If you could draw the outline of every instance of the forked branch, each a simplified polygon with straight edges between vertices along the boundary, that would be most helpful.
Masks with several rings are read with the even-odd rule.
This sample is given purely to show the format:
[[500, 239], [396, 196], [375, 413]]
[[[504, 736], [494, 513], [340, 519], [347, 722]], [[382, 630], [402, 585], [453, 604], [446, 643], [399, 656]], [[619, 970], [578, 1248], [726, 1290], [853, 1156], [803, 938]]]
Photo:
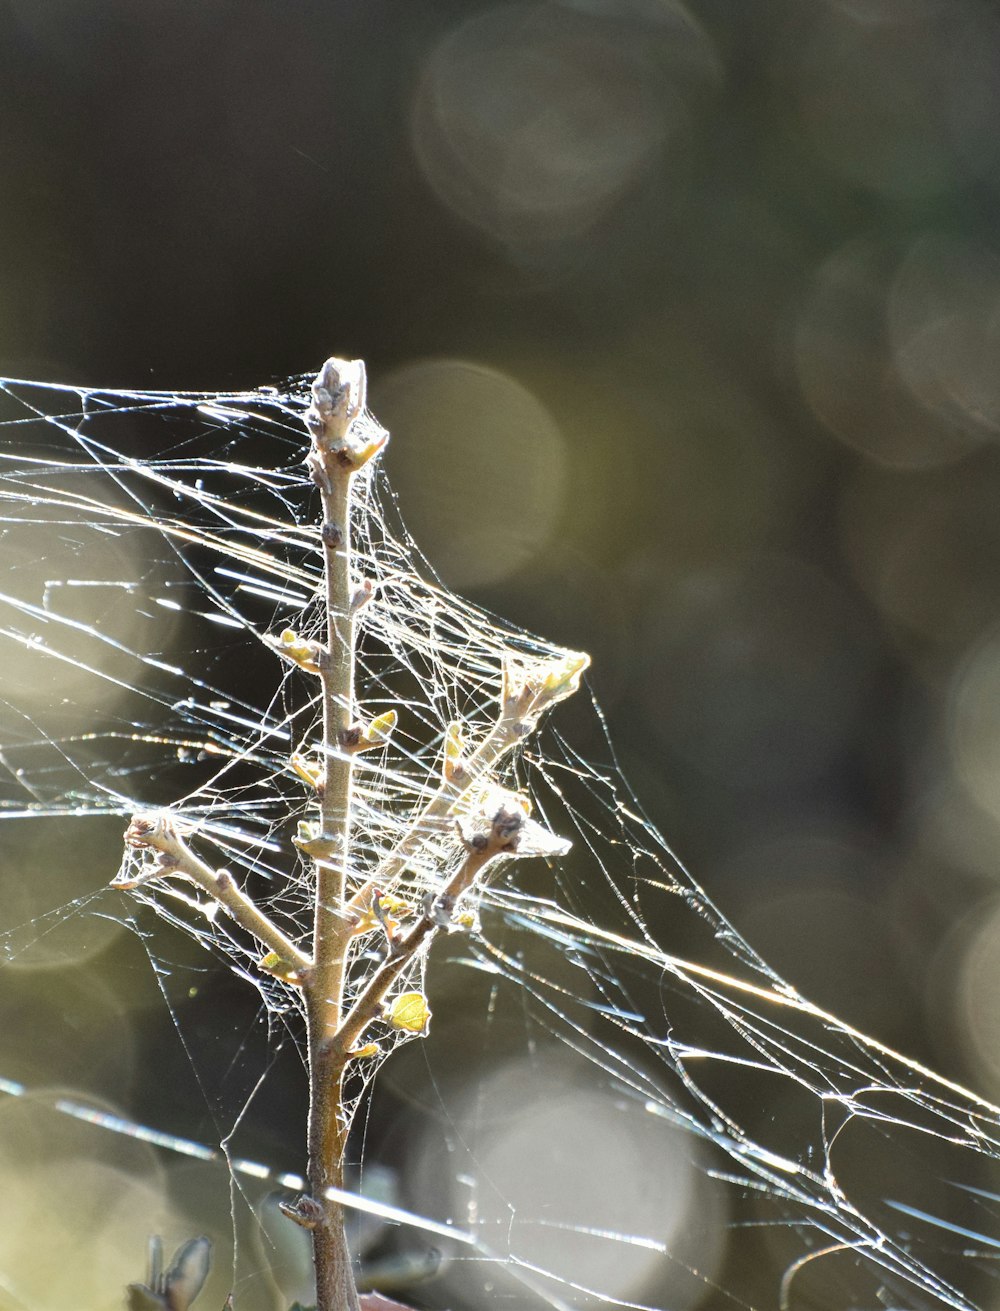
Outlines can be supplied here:
[[[367, 414], [364, 363], [330, 358], [315, 379], [305, 421], [311, 440], [306, 462], [322, 506], [320, 530], [324, 564], [322, 636], [305, 638], [289, 627], [267, 644], [320, 685], [322, 737], [316, 754], [294, 753], [290, 768], [316, 796], [318, 820], [301, 826], [296, 845], [313, 863], [316, 888], [309, 950], [294, 942], [238, 886], [228, 871], [212, 869], [188, 846], [183, 819], [166, 812], [133, 816], [125, 842], [147, 858], [137, 874], [127, 867], [114, 884], [132, 889], [154, 878], [180, 877], [196, 884], [264, 947], [260, 968], [301, 991], [307, 1021], [309, 1070], [308, 1191], [284, 1212], [312, 1233], [318, 1311], [360, 1311], [340, 1202], [349, 1120], [343, 1093], [352, 1062], [378, 1048], [362, 1041], [378, 1021], [411, 1033], [425, 1032], [430, 1013], [421, 992], [399, 992], [398, 983], [417, 966], [437, 932], [457, 926], [462, 898], [483, 883], [493, 863], [503, 857], [559, 854], [569, 846], [531, 819], [527, 801], [496, 786], [497, 766], [532, 733], [544, 711], [576, 690], [589, 658], [572, 652], [546, 660], [511, 657], [503, 663], [496, 716], [492, 728], [473, 749], [466, 748], [462, 726], [453, 722], [446, 729], [439, 777], [429, 799], [373, 873], [351, 895], [352, 813], [357, 752], [386, 744], [398, 718], [392, 709], [367, 723], [359, 714], [355, 696], [356, 615], [373, 596], [372, 582], [354, 576], [352, 565], [352, 491], [356, 474], [382, 449], [389, 435]], [[407, 871], [424, 863], [428, 844], [441, 851], [441, 837], [454, 832], [458, 851], [444, 855], [439, 886], [431, 886], [414, 909], [395, 896]], [[384, 935], [385, 956], [352, 984], [352, 1000], [345, 1000], [354, 944], [374, 930]]]

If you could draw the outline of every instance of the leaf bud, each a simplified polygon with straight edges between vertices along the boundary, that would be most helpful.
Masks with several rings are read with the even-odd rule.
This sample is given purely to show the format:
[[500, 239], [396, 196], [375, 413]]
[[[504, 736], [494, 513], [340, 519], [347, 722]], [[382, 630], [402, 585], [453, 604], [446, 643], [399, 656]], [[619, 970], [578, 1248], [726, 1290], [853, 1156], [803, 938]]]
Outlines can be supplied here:
[[451, 721], [446, 728], [444, 740], [442, 773], [446, 782], [459, 781], [465, 773], [465, 759], [464, 755], [465, 741], [462, 731], [462, 725], [456, 721]]
[[393, 1028], [413, 1034], [424, 1035], [428, 1030], [431, 1014], [425, 997], [420, 991], [408, 991], [398, 995], [386, 1006], [384, 1014], [385, 1018]]
[[268, 644], [282, 656], [296, 664], [308, 673], [319, 674], [324, 649], [318, 642], [302, 638], [291, 628], [282, 631], [277, 639], [267, 637]]

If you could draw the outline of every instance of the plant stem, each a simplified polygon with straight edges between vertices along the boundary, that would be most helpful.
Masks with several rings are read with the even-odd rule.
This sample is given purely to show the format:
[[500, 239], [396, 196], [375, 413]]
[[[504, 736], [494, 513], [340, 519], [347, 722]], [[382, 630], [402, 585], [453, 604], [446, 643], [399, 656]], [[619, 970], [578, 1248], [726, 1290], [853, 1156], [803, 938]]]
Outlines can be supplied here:
[[381, 444], [362, 446], [352, 441], [352, 425], [364, 413], [365, 381], [363, 364], [329, 359], [313, 385], [313, 404], [305, 419], [313, 438], [308, 464], [321, 496], [325, 586], [326, 642], [318, 670], [322, 686], [324, 776], [320, 791], [320, 830], [325, 854], [317, 859], [312, 968], [304, 984], [308, 1032], [309, 1072], [308, 1178], [314, 1210], [311, 1222], [318, 1311], [358, 1311], [359, 1305], [345, 1232], [343, 1207], [328, 1196], [328, 1189], [343, 1189], [348, 1122], [342, 1099], [346, 1054], [337, 1036], [342, 1017], [344, 984], [352, 925], [346, 906], [351, 833], [353, 754], [346, 744], [354, 716], [354, 624], [351, 570], [351, 488], [354, 474]]
[[328, 1188], [343, 1189], [347, 1126], [343, 1109], [344, 1056], [334, 1041], [341, 1017], [349, 931], [344, 909], [350, 841], [353, 756], [340, 745], [353, 717], [354, 622], [351, 615], [350, 548], [351, 470], [341, 468], [322, 492], [327, 622], [327, 651], [321, 666], [325, 776], [321, 799], [321, 834], [331, 846], [330, 857], [317, 862], [312, 978], [306, 992], [309, 1052], [310, 1108], [308, 1134], [310, 1191], [323, 1208], [323, 1219], [312, 1229], [318, 1311], [356, 1311], [358, 1304], [345, 1233], [343, 1208], [326, 1197]]
[[352, 470], [343, 467], [332, 470], [329, 487], [322, 489], [327, 645], [319, 673], [322, 681], [324, 779], [320, 800], [320, 828], [324, 842], [331, 844], [329, 856], [317, 862], [312, 983], [308, 992], [319, 1022], [313, 1037], [325, 1043], [337, 1030], [341, 1013], [346, 948], [350, 935], [350, 923], [345, 914], [350, 839], [353, 753], [344, 749], [344, 740], [354, 718], [354, 621], [352, 611], [350, 518]]
[[[545, 710], [575, 691], [589, 657], [570, 651], [545, 659], [511, 655], [502, 662], [497, 716], [490, 730], [467, 755], [459, 722], [446, 728], [440, 779], [430, 798], [368, 880], [350, 896], [354, 754], [385, 742], [397, 718], [394, 708], [365, 723], [355, 718], [355, 614], [374, 592], [370, 581], [352, 579], [352, 486], [355, 475], [383, 447], [388, 436], [365, 411], [364, 363], [329, 358], [316, 377], [304, 423], [312, 438], [306, 462], [322, 503], [324, 641], [287, 629], [265, 641], [281, 656], [320, 681], [322, 713], [322, 769], [296, 752], [290, 768], [318, 794], [319, 824], [302, 824], [295, 844], [314, 861], [315, 894], [311, 949], [307, 956], [237, 885], [227, 870], [214, 870], [194, 853], [181, 835], [189, 829], [167, 812], [134, 815], [124, 837], [129, 846], [144, 852], [138, 874], [128, 861], [112, 885], [129, 890], [155, 878], [183, 877], [197, 884], [268, 950], [258, 968], [302, 992], [307, 1024], [309, 1094], [308, 1192], [282, 1210], [312, 1233], [317, 1311], [360, 1311], [342, 1204], [349, 1114], [343, 1098], [350, 1063], [365, 1053], [355, 1045], [371, 1024], [380, 1018], [399, 1031], [425, 1032], [430, 1013], [422, 994], [389, 994], [441, 928], [454, 928], [456, 902], [478, 882], [492, 859], [518, 854], [553, 855], [566, 848], [530, 818], [525, 800], [488, 784], [501, 760], [532, 732]], [[428, 840], [452, 824], [466, 854], [440, 888], [424, 897], [422, 910], [403, 934], [391, 916], [402, 903], [387, 891], [400, 883]], [[345, 995], [353, 940], [382, 925], [388, 953], [358, 984], [352, 1004]], [[405, 1009], [413, 996], [421, 1002], [415, 1014]], [[441, 863], [451, 868], [450, 852]]]

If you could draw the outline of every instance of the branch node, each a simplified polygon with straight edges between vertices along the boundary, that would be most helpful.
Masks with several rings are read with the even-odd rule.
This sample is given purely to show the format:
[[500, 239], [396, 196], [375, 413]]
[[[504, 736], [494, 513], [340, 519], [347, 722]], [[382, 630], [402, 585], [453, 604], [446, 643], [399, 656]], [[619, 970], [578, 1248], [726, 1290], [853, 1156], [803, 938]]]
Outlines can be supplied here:
[[325, 1212], [323, 1206], [311, 1196], [304, 1194], [298, 1197], [293, 1204], [279, 1201], [278, 1206], [281, 1213], [298, 1225], [309, 1230], [313, 1230], [325, 1220]]
[[352, 753], [361, 749], [364, 727], [359, 721], [340, 731], [338, 735], [338, 745], [343, 752]]
[[335, 857], [339, 849], [337, 834], [324, 833], [317, 824], [309, 821], [299, 821], [296, 835], [292, 839], [293, 844], [300, 850], [315, 860], [329, 860]]
[[413, 908], [410, 904], [391, 894], [372, 888], [370, 904], [367, 909], [354, 911], [354, 921], [351, 931], [352, 936], [358, 936], [370, 932], [380, 926], [391, 941], [396, 934], [400, 920], [413, 914]]
[[340, 548], [344, 543], [345, 538], [343, 528], [333, 521], [326, 521], [322, 524], [321, 531], [321, 538], [324, 545], [329, 548], [334, 549]]
[[293, 629], [287, 628], [281, 632], [277, 638], [265, 637], [265, 642], [280, 655], [310, 673], [320, 675], [326, 653], [325, 647], [317, 641], [300, 637]]
[[313, 760], [300, 752], [296, 752], [289, 758], [289, 764], [297, 777], [322, 796], [325, 778], [325, 769], [322, 763]]
[[377, 716], [366, 724], [357, 722], [340, 731], [338, 738], [338, 745], [343, 752], [350, 754], [368, 750], [385, 745], [389, 740], [397, 722], [397, 711], [389, 710]]
[[425, 918], [436, 926], [442, 928], [450, 928], [452, 924], [452, 916], [456, 903], [455, 898], [443, 893], [436, 894], [429, 892], [424, 896], [423, 907]]
[[258, 961], [258, 968], [263, 972], [269, 974], [285, 983], [298, 987], [304, 987], [308, 979], [308, 971], [297, 966], [274, 951], [270, 951]]
[[315, 449], [310, 449], [305, 460], [310, 479], [322, 493], [329, 495], [332, 490], [332, 484], [322, 460]]

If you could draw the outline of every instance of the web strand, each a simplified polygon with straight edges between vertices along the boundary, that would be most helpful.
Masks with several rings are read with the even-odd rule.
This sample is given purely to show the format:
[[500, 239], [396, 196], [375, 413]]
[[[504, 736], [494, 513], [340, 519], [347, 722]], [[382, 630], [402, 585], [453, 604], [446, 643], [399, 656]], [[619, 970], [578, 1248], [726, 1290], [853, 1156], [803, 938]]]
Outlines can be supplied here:
[[[388, 1084], [422, 1107], [401, 1153], [424, 1180], [430, 1167], [419, 1136], [444, 1143], [418, 1207], [449, 1251], [448, 1284], [455, 1305], [619, 1306], [976, 1308], [994, 1304], [998, 1291], [1000, 1110], [817, 1008], [780, 978], [727, 921], [677, 859], [627, 789], [595, 706], [585, 751], [551, 725], [499, 765], [497, 782], [525, 787], [551, 830], [574, 840], [573, 851], [541, 873], [514, 865], [481, 893], [466, 933], [448, 935], [434, 962], [463, 1013], [386, 1066]], [[0, 525], [11, 566], [0, 604], [0, 636], [9, 673], [3, 705], [1, 814], [10, 824], [117, 815], [170, 804], [184, 819], [196, 844], [228, 867], [294, 943], [308, 934], [312, 878], [291, 841], [309, 803], [288, 759], [316, 736], [317, 699], [265, 641], [286, 626], [316, 636], [322, 621], [315, 507], [302, 471], [304, 387], [216, 395], [94, 391], [4, 381], [6, 447], [0, 454]], [[489, 734], [504, 658], [558, 658], [562, 650], [501, 622], [441, 587], [402, 524], [383, 473], [365, 476], [353, 527], [360, 567], [375, 589], [360, 616], [358, 695], [369, 715], [396, 708], [400, 722], [390, 747], [360, 756], [352, 888], [392, 871], [393, 893], [418, 905], [456, 865], [453, 829], [433, 822], [400, 861], [401, 836], [432, 799], [447, 725], [460, 719], [473, 743]], [[181, 934], [254, 989], [267, 1051], [301, 1042], [297, 989], [259, 970], [260, 946], [193, 888], [149, 882], [137, 887], [142, 941], [161, 978], [184, 977], [172, 959]], [[79, 885], [71, 899], [47, 905], [38, 886], [33, 914], [3, 928], [0, 947], [11, 964], [29, 956], [53, 929], [94, 916], [125, 920], [120, 895]], [[350, 1089], [357, 1105], [405, 1035], [386, 1031]], [[220, 1138], [236, 1133], [265, 1072], [260, 1068]], [[538, 1108], [528, 1120], [502, 1110], [513, 1088]], [[459, 1070], [474, 1047], [485, 1055], [476, 1084]], [[547, 1151], [562, 1183], [531, 1172]], [[164, 1002], [182, 1033], [186, 1019], [166, 988]], [[422, 987], [423, 957], [403, 985]], [[528, 1154], [512, 1175], [505, 1166], [520, 1151]], [[271, 1166], [285, 1185], [296, 1172]]]

